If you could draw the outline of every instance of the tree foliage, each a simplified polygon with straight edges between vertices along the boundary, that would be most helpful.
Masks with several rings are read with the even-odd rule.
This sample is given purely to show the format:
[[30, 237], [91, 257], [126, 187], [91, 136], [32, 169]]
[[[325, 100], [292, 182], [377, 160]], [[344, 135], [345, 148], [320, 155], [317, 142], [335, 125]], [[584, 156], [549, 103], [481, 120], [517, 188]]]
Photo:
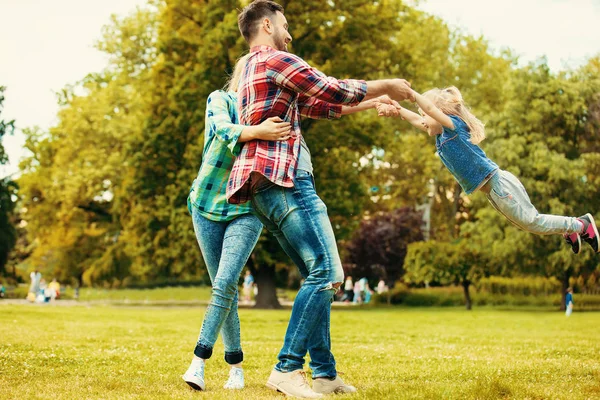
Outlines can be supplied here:
[[[237, 28], [237, 12], [247, 1], [227, 0], [155, 0], [126, 17], [113, 17], [97, 46], [110, 58], [107, 67], [62, 90], [59, 123], [47, 132], [26, 129], [27, 147], [33, 155], [22, 163], [19, 181], [22, 211], [33, 253], [20, 265], [23, 270], [36, 266], [63, 279], [75, 279], [88, 284], [121, 285], [136, 281], [208, 279], [195, 239], [186, 205], [187, 193], [200, 165], [203, 143], [205, 101], [210, 92], [223, 86], [237, 58], [248, 49]], [[477, 116], [487, 123], [487, 139], [481, 147], [503, 168], [515, 173], [523, 182], [540, 212], [575, 215], [599, 211], [597, 203], [600, 163], [598, 132], [600, 125], [600, 60], [595, 57], [580, 69], [552, 74], [544, 60], [519, 68], [510, 52], [492, 50], [485, 39], [450, 29], [443, 21], [396, 0], [374, 2], [366, 0], [330, 1], [308, 0], [301, 2], [283, 1], [293, 40], [291, 50], [328, 75], [367, 79], [404, 77], [419, 91], [456, 84]], [[379, 119], [372, 111], [333, 121], [302, 121], [302, 128], [313, 157], [317, 189], [326, 204], [344, 258], [366, 267], [374, 251], [382, 265], [390, 265], [394, 281], [404, 270], [423, 269], [408, 265], [434, 252], [442, 267], [437, 279], [472, 281], [492, 270], [507, 275], [519, 272], [557, 276], [593, 270], [598, 265], [587, 251], [574, 259], [558, 237], [543, 238], [520, 232], [495, 213], [480, 192], [467, 198], [436, 156], [433, 140], [398, 119]], [[292, 265], [270, 234], [263, 235], [248, 265], [269, 294], [264, 305], [275, 304], [275, 278]], [[420, 222], [394, 224], [397, 215], [414, 215], [406, 210], [425, 206], [430, 210], [430, 236], [439, 245], [410, 244], [406, 263], [401, 264], [404, 243], [420, 237]], [[386, 234], [372, 234], [380, 220]], [[374, 249], [367, 248], [368, 238], [377, 238]], [[376, 219], [387, 211], [388, 221]]]
[[[9, 177], [0, 177], [0, 276], [6, 275], [5, 267], [10, 253], [15, 244], [17, 236], [14, 224], [14, 218], [15, 200], [17, 189], [16, 183]], [[0, 166], [5, 165], [8, 161], [8, 156], [1, 141], [6, 134], [11, 134], [14, 130], [14, 120], [8, 121], [3, 120], [1, 115], [3, 108], [5, 86], [0, 86]]]

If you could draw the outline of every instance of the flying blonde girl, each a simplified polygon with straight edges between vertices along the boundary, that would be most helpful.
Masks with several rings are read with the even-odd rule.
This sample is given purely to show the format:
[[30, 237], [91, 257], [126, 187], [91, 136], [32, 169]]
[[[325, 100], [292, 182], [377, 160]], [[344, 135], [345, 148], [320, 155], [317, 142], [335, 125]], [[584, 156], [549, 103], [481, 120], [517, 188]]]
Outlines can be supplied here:
[[599, 251], [598, 231], [593, 217], [589, 212], [579, 218], [544, 214], [540, 214], [534, 206], [521, 182], [510, 172], [500, 169], [485, 153], [478, 145], [485, 137], [484, 124], [474, 116], [466, 105], [459, 90], [455, 86], [442, 89], [432, 89], [422, 95], [414, 91], [416, 102], [419, 107], [419, 114], [409, 111], [396, 103], [395, 106], [384, 104], [377, 105], [379, 114], [389, 116], [399, 111], [401, 117], [417, 128], [436, 138], [436, 149], [441, 160], [467, 194], [480, 190], [485, 193], [492, 206], [512, 223], [522, 230], [540, 235], [562, 234], [571, 246], [574, 253], [579, 253], [582, 239], [588, 243], [595, 252]]

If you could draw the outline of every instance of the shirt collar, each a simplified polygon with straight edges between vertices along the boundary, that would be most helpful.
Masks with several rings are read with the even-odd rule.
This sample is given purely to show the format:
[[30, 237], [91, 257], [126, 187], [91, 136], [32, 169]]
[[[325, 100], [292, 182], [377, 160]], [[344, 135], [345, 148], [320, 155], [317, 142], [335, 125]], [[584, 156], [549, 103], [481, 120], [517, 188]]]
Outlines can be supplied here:
[[250, 50], [250, 53], [265, 51], [277, 51], [272, 46], [266, 45], [255, 45], [257, 46], [253, 46]]

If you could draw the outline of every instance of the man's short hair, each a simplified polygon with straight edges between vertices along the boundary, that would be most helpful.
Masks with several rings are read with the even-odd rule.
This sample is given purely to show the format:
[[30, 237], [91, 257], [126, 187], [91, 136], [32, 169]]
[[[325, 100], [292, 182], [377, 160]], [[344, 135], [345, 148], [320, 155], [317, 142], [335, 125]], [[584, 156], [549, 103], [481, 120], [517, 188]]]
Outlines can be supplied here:
[[248, 43], [255, 36], [258, 31], [258, 25], [257, 23], [266, 17], [273, 17], [277, 11], [284, 13], [284, 8], [277, 3], [271, 0], [255, 0], [242, 10], [238, 17], [238, 28]]

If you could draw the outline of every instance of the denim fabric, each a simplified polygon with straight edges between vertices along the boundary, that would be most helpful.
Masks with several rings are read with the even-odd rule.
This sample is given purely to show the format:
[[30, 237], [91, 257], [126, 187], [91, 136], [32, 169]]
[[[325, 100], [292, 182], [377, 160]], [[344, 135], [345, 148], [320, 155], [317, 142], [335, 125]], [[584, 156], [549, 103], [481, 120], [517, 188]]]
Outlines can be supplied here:
[[502, 214], [511, 222], [522, 230], [540, 235], [572, 233], [578, 232], [581, 228], [581, 224], [576, 218], [561, 216], [543, 214], [539, 214], [537, 210], [533, 205], [525, 189], [519, 180], [511, 173], [500, 169], [497, 173], [492, 176], [486, 185], [490, 189], [486, 196], [494, 208]]
[[279, 361], [275, 369], [281, 372], [290, 372], [303, 368], [305, 354], [309, 352], [311, 358], [310, 367], [313, 372], [313, 378], [337, 376], [335, 360], [331, 352], [330, 327], [331, 302], [336, 291], [334, 284], [343, 282], [344, 275], [333, 230], [327, 214], [326, 206], [316, 193], [312, 175], [304, 170], [297, 170], [293, 188], [285, 188], [265, 181], [255, 186], [252, 201], [254, 211], [268, 230], [272, 232], [284, 250], [293, 260], [305, 280], [295, 299], [283, 346], [278, 357]]
[[436, 136], [436, 146], [438, 154], [443, 163], [452, 174], [466, 193], [470, 194], [481, 186], [492, 172], [498, 169], [498, 166], [486, 156], [485, 152], [478, 146], [470, 142], [470, 135], [468, 126], [459, 118], [453, 115], [449, 115], [454, 125], [454, 130], [444, 127], [442, 134]]
[[194, 352], [196, 356], [207, 360], [210, 356], [220, 330], [225, 348], [225, 360], [230, 364], [235, 364], [244, 360], [240, 340], [240, 325], [238, 313], [238, 280], [242, 270], [257, 242], [263, 227], [260, 221], [253, 214], [246, 214], [227, 222], [212, 221], [202, 216], [200, 211], [195, 206], [192, 210], [193, 223], [196, 236], [212, 282], [212, 294], [210, 302], [207, 308], [197, 344]]
[[308, 172], [312, 174], [313, 172], [313, 167], [311, 159], [311, 154], [303, 136], [302, 135], [301, 140], [300, 155], [299, 153], [298, 162], [297, 170], [303, 170]]

